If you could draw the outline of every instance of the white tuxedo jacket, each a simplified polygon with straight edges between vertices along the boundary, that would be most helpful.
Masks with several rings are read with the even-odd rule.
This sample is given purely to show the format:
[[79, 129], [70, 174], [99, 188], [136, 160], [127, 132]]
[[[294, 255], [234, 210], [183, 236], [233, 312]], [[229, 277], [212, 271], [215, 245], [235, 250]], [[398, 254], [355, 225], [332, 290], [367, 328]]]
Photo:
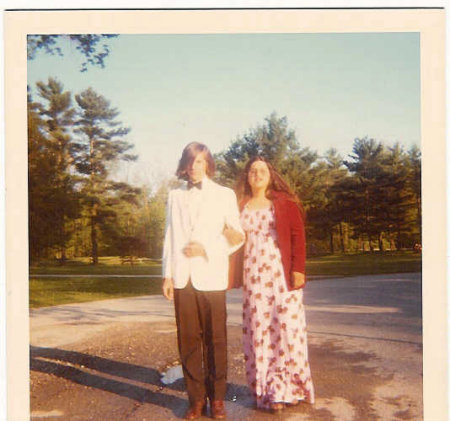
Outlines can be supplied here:
[[[205, 177], [202, 183], [201, 196], [201, 204], [193, 222], [188, 211], [189, 200], [189, 191], [186, 185], [169, 192], [167, 208], [166, 227], [162, 261], [164, 278], [173, 278], [174, 288], [184, 288], [190, 279], [195, 289], [204, 291], [225, 290], [228, 285], [228, 269], [229, 255], [240, 247], [243, 243], [231, 247], [222, 233], [225, 223], [244, 234], [240, 224], [236, 196], [233, 190], [220, 185]], [[191, 241], [196, 241], [203, 245], [206, 252], [206, 257], [200, 256], [188, 258], [183, 254], [183, 248]]]

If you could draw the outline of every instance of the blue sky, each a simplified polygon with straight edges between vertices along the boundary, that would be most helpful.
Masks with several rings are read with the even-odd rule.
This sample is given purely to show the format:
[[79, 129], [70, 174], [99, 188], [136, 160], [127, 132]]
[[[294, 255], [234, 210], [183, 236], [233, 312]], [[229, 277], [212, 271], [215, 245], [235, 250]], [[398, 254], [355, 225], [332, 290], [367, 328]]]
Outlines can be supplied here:
[[345, 34], [263, 34], [161, 35], [122, 35], [110, 42], [111, 50], [104, 69], [90, 67], [86, 73], [79, 72], [82, 59], [69, 43], [64, 50], [64, 57], [40, 55], [28, 64], [28, 82], [33, 87], [36, 81], [46, 81], [49, 76], [56, 77], [66, 88], [76, 94], [91, 86], [121, 111], [120, 118], [131, 130], [127, 140], [134, 144], [140, 161], [121, 171], [121, 176], [128, 172], [128, 181], [136, 183], [153, 183], [168, 174], [173, 173], [184, 145], [194, 140], [206, 143], [213, 152], [223, 151], [237, 137], [260, 124], [274, 111], [280, 116], [286, 116], [302, 147], [308, 147], [321, 154], [333, 146], [344, 156], [350, 154], [354, 138], [368, 136], [390, 145], [398, 141], [407, 149], [414, 144], [420, 146], [420, 39], [417, 33], [351, 33]]

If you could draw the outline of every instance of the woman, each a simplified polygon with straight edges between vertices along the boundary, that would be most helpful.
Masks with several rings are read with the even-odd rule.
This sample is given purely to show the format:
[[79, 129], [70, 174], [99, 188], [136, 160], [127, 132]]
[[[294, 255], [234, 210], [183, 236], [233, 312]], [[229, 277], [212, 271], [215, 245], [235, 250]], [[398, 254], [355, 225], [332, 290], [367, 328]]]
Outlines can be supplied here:
[[297, 197], [292, 193], [287, 184], [268, 162], [263, 157], [254, 157], [247, 164], [237, 188], [241, 212], [240, 218], [242, 227], [246, 233], [246, 243], [241, 252], [241, 260], [237, 253], [234, 257], [232, 277], [233, 286], [239, 286], [241, 274], [244, 294], [243, 315], [243, 338], [247, 380], [255, 398], [257, 407], [279, 412], [288, 404], [295, 404], [303, 400], [310, 403], [314, 403], [314, 390], [308, 360], [305, 315], [303, 304], [303, 288], [305, 284], [305, 239], [301, 204]]

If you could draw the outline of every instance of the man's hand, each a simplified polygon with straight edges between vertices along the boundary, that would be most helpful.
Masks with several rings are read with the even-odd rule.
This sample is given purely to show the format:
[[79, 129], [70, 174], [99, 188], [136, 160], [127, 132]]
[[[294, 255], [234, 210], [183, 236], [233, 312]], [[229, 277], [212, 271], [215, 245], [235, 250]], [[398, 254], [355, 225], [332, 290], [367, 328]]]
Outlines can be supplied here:
[[173, 280], [170, 278], [164, 278], [162, 287], [163, 293], [166, 299], [171, 300], [173, 300], [174, 289], [173, 286]]
[[227, 240], [230, 246], [234, 246], [240, 243], [245, 239], [244, 235], [240, 232], [231, 227], [230, 227], [226, 224], [223, 230], [223, 234]]
[[305, 283], [305, 277], [304, 273], [296, 272], [292, 272], [291, 281], [292, 279], [292, 286], [297, 289], [303, 287]]
[[183, 249], [183, 253], [188, 257], [194, 257], [201, 256], [206, 257], [206, 253], [204, 248], [201, 243], [195, 242], [189, 242]]

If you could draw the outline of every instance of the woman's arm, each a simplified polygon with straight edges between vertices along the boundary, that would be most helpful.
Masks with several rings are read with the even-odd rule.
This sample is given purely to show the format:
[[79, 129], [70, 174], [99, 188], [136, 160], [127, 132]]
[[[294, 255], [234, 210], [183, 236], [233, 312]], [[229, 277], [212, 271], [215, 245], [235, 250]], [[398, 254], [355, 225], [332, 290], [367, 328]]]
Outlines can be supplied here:
[[306, 243], [305, 238], [305, 230], [302, 216], [298, 207], [294, 202], [289, 202], [289, 218], [291, 234], [291, 243], [292, 273], [291, 279], [293, 288], [299, 288], [304, 286], [305, 280]]

